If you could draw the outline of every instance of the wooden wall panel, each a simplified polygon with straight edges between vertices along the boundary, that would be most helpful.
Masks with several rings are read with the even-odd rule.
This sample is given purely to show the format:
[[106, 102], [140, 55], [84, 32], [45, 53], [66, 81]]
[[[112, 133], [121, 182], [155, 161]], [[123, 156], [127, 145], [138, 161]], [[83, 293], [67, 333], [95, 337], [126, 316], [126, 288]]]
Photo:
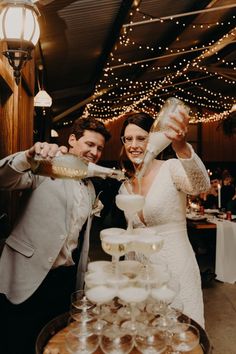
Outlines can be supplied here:
[[12, 139], [13, 119], [12, 121], [13, 113], [13, 105], [14, 107], [13, 100], [14, 102], [13, 94], [5, 84], [4, 86], [2, 81], [1, 80], [0, 89], [0, 158], [1, 158], [11, 153], [12, 153], [13, 144]]
[[18, 107], [19, 107], [18, 118], [18, 125], [21, 129], [17, 132], [19, 141], [18, 144], [18, 150], [24, 150], [32, 146], [33, 142], [33, 128], [34, 130], [33, 123], [33, 97], [29, 96], [24, 87], [22, 87], [21, 94], [19, 98], [19, 102]]
[[207, 162], [215, 161], [215, 162], [219, 161], [220, 162], [224, 161], [227, 162], [236, 162], [236, 135], [229, 137], [224, 134], [221, 128], [217, 122], [202, 124], [202, 143], [201, 141], [202, 149], [202, 159]]

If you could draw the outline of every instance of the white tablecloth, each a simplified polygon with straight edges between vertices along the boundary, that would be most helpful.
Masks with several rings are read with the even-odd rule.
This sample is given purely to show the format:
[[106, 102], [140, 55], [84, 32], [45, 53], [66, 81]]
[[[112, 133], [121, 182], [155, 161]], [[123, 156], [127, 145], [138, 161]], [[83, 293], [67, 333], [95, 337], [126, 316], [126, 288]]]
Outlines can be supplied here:
[[217, 276], [216, 279], [225, 282], [232, 283], [236, 283], [236, 223], [231, 221], [223, 220], [217, 220], [216, 223], [217, 227], [216, 238], [216, 259], [215, 272]]

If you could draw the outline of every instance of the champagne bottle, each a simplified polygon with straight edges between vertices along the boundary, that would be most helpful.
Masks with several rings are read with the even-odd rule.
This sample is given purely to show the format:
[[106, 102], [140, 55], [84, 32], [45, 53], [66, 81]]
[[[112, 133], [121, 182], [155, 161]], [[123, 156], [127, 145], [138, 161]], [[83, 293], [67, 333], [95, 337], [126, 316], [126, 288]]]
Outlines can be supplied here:
[[109, 177], [114, 178], [118, 180], [124, 180], [126, 175], [120, 170], [100, 166], [91, 162], [87, 163], [75, 155], [67, 153], [55, 157], [51, 159], [45, 159], [40, 156], [36, 154], [35, 157], [29, 160], [31, 167], [31, 169], [34, 174], [56, 178], [63, 178], [82, 179], [97, 176], [103, 178]]
[[170, 139], [166, 137], [165, 133], [168, 129], [166, 125], [169, 115], [173, 113], [178, 113], [178, 109], [181, 107], [185, 109], [186, 112], [189, 113], [190, 109], [184, 102], [174, 97], [171, 97], [166, 100], [159, 113], [154, 121], [149, 133], [148, 144], [142, 161], [140, 161], [141, 164], [139, 169], [135, 175], [140, 179], [141, 179], [148, 167], [152, 160], [161, 152], [171, 143]]

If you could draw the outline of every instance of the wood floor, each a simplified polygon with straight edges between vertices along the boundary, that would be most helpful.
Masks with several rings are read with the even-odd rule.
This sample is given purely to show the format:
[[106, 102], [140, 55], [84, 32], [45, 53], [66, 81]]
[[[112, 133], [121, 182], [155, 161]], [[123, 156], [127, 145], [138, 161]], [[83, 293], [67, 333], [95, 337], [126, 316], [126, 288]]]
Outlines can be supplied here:
[[205, 310], [206, 330], [210, 339], [211, 343], [213, 347], [213, 354], [236, 354], [236, 284], [221, 283], [217, 281], [213, 281], [209, 287], [203, 289], [204, 302]]

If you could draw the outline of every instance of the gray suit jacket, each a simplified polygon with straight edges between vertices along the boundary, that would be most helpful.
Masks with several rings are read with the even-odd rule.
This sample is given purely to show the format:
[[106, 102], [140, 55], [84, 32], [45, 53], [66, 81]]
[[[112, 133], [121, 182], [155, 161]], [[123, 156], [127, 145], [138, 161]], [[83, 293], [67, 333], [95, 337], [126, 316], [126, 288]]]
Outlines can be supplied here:
[[[11, 162], [17, 154], [14, 154], [0, 161], [0, 188], [11, 190], [21, 190], [26, 189], [24, 197], [24, 206], [13, 230], [7, 240], [0, 259], [0, 293], [4, 293], [11, 302], [16, 303], [20, 303], [27, 299], [39, 286], [51, 268], [59, 253], [67, 236], [69, 228], [70, 215], [73, 203], [73, 197], [71, 185], [72, 180], [60, 179], [52, 180], [51, 178], [33, 175], [30, 170], [24, 173], [15, 171], [11, 166]], [[88, 202], [91, 206], [90, 210], [92, 210], [92, 204], [95, 198], [95, 193], [91, 182], [88, 182], [91, 198]]]

